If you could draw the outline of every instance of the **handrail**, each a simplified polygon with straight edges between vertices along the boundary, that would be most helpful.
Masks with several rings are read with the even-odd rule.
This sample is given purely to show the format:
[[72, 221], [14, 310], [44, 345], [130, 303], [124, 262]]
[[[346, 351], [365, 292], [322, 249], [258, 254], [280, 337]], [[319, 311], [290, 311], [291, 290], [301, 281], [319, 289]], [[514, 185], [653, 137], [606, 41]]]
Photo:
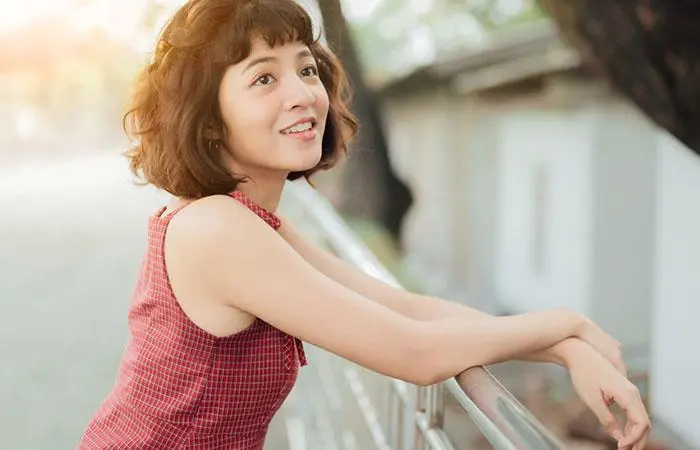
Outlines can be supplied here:
[[[486, 369], [482, 367], [475, 367], [467, 370], [456, 377], [442, 382], [442, 386], [450, 393], [468, 414], [485, 437], [496, 450], [557, 450], [567, 448]], [[355, 265], [368, 274], [396, 287], [402, 287], [398, 282], [376, 257], [357, 237], [335, 210], [329, 201], [304, 182], [289, 183], [288, 191], [306, 206], [305, 214], [323, 231], [325, 240], [341, 258]], [[400, 385], [404, 383], [398, 380], [392, 380]]]

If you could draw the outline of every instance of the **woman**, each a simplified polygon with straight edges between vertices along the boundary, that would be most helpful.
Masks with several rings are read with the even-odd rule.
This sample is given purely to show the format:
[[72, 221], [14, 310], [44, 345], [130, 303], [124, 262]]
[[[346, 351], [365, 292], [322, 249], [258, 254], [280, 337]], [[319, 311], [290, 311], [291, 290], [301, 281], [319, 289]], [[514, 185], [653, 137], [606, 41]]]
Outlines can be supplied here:
[[[299, 367], [306, 363], [302, 341], [306, 341], [380, 373], [421, 385], [435, 384], [468, 368], [515, 358], [555, 362], [568, 367], [578, 392], [624, 449], [642, 449], [650, 424], [636, 388], [626, 378], [618, 343], [580, 315], [559, 309], [508, 317], [494, 317], [457, 304], [393, 289], [363, 274], [313, 246], [275, 213], [286, 180], [301, 178], [331, 167], [344, 151], [357, 126], [345, 103], [346, 78], [336, 58], [313, 38], [310, 17], [292, 0], [191, 0], [176, 13], [160, 37], [153, 60], [141, 75], [125, 125], [137, 143], [129, 153], [132, 169], [149, 183], [172, 194], [175, 200], [150, 217], [147, 254], [142, 265], [129, 314], [131, 337], [114, 387], [89, 424], [81, 444], [81, 449], [262, 449], [269, 422], [294, 385]], [[607, 408], [614, 401], [626, 409], [628, 421], [624, 430]]]

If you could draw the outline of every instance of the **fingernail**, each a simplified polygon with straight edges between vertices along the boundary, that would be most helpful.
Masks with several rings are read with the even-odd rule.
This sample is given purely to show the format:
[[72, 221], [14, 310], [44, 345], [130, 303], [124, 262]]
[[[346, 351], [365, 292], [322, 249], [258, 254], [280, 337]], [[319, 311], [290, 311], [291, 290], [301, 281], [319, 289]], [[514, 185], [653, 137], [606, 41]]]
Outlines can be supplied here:
[[621, 431], [619, 430], [613, 430], [611, 433], [612, 437], [619, 443], [623, 438], [623, 435]]

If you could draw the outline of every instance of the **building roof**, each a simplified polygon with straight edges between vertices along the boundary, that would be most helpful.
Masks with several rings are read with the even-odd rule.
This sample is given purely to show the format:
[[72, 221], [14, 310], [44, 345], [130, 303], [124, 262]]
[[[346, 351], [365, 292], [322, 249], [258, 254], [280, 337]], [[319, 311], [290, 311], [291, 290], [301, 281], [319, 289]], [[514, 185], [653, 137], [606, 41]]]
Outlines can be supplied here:
[[452, 89], [460, 93], [465, 93], [488, 89], [552, 73], [579, 68], [582, 64], [579, 54], [560, 39], [554, 25], [547, 19], [495, 34], [483, 45], [444, 57], [430, 64], [418, 68], [408, 73], [374, 86], [376, 91], [381, 96], [399, 96], [431, 85], [436, 82], [448, 83]]

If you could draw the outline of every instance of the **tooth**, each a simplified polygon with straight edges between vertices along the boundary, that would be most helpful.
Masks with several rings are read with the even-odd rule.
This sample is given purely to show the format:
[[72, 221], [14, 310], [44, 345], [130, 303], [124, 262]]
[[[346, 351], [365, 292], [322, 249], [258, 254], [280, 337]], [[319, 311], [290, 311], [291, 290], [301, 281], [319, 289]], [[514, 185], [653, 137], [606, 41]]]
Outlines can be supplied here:
[[312, 124], [309, 122], [305, 122], [307, 123], [296, 125], [292, 127], [291, 127], [286, 131], [285, 132], [287, 133], [300, 132], [308, 130], [312, 128]]
[[311, 129], [311, 123], [307, 122], [302, 124], [296, 125], [292, 127], [287, 130], [288, 133], [298, 133], [302, 131], [307, 131], [305, 130]]

